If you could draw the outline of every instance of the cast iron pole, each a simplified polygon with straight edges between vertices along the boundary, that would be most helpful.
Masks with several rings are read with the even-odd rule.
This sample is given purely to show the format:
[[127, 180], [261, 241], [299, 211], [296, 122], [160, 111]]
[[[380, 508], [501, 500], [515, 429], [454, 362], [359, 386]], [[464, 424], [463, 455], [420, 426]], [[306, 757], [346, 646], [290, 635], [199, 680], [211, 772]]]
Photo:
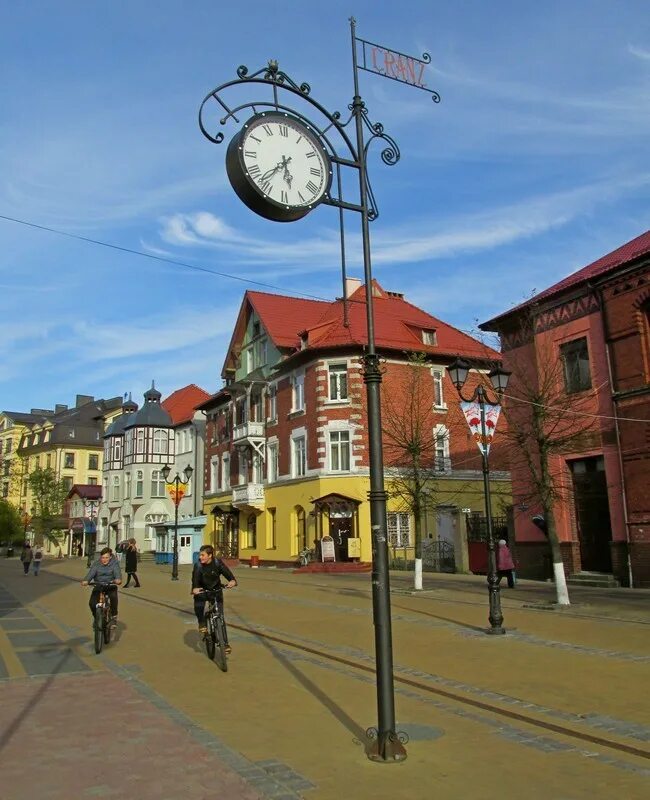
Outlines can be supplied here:
[[503, 616], [501, 608], [499, 583], [497, 567], [496, 550], [492, 522], [488, 454], [487, 449], [488, 445], [485, 415], [485, 395], [483, 387], [479, 386], [477, 390], [477, 398], [479, 403], [481, 424], [483, 475], [487, 533], [488, 567], [487, 579], [489, 595], [489, 618], [490, 626], [488, 633], [497, 635], [506, 633], [503, 627]]
[[177, 473], [174, 481], [175, 485], [175, 494], [174, 498], [175, 512], [175, 520], [174, 533], [173, 552], [172, 580], [178, 580], [178, 510], [178, 500], [179, 478]]
[[384, 484], [380, 392], [382, 377], [375, 346], [371, 260], [366, 170], [362, 115], [365, 107], [359, 93], [356, 45], [355, 20], [351, 19], [354, 94], [352, 109], [355, 120], [359, 175], [368, 346], [364, 361], [364, 378], [367, 394], [370, 487], [368, 494], [370, 505], [372, 552], [372, 592], [375, 641], [378, 717], [377, 736], [368, 752], [370, 760], [386, 762], [405, 760], [406, 752], [396, 733], [394, 693], [390, 593], [388, 562], [386, 509], [386, 495]]

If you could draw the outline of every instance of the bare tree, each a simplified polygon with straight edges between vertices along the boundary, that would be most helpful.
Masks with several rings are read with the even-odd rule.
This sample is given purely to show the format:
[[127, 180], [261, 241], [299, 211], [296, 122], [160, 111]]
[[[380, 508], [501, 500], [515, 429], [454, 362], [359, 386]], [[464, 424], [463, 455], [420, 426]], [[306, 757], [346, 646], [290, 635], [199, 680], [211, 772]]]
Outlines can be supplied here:
[[544, 518], [542, 526], [548, 539], [552, 557], [557, 599], [558, 605], [569, 605], [570, 601], [554, 512], [554, 504], [559, 501], [565, 503], [572, 493], [572, 486], [563, 456], [593, 446], [595, 419], [585, 413], [585, 406], [591, 398], [591, 393], [568, 394], [565, 385], [572, 367], [559, 359], [550, 342], [534, 334], [534, 310], [519, 320], [517, 334], [519, 346], [509, 350], [504, 354], [507, 367], [513, 371], [503, 409], [509, 424], [503, 434], [510, 443], [510, 458], [512, 471], [526, 476], [527, 487], [518, 487], [517, 502], [539, 504]]

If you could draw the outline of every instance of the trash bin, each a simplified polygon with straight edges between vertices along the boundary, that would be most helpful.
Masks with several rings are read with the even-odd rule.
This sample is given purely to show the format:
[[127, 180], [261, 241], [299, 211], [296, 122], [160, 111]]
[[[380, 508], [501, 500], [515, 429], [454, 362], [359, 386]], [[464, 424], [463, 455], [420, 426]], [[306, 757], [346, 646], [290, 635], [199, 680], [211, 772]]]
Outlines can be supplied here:
[[6, 557], [8, 558], [13, 557], [14, 553], [14, 548], [12, 547], [7, 547]]
[[250, 560], [250, 567], [253, 568], [258, 568], [259, 566], [259, 557], [255, 555], [251, 555]]

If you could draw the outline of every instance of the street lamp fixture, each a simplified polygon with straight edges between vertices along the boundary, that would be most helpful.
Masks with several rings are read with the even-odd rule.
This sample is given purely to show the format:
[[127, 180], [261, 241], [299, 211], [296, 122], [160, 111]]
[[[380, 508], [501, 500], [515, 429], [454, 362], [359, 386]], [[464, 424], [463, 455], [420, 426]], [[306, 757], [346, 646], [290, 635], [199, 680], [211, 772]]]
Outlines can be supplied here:
[[[170, 465], [166, 465], [161, 469], [161, 473], [174, 503], [175, 511], [172, 572], [172, 580], [175, 581], [179, 580], [178, 573], [178, 507], [194, 471], [192, 467], [188, 464], [183, 472], [184, 480], [177, 473], [172, 481], [168, 481], [171, 471]], [[184, 489], [181, 491], [181, 485]]]
[[447, 367], [447, 371], [461, 399], [466, 402], [477, 402], [479, 406], [481, 430], [481, 443], [480, 450], [482, 457], [484, 492], [487, 530], [488, 572], [487, 579], [489, 598], [489, 618], [490, 626], [487, 630], [488, 634], [498, 635], [505, 634], [501, 605], [496, 548], [492, 522], [488, 453], [489, 443], [486, 426], [485, 405], [498, 405], [502, 395], [506, 390], [510, 375], [509, 371], [496, 367], [487, 373], [497, 398], [491, 401], [486, 387], [480, 382], [470, 397], [465, 397], [461, 391], [467, 379], [471, 366], [465, 359], [458, 358]]

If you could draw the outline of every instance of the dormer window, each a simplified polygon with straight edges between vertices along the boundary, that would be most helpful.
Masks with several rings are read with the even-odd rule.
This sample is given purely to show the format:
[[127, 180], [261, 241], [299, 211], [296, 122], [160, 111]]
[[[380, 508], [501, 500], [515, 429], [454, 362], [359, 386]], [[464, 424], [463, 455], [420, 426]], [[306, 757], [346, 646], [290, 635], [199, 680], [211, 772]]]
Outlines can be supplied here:
[[422, 329], [422, 340], [424, 344], [433, 346], [437, 345], [436, 332], [435, 330], [431, 330]]

